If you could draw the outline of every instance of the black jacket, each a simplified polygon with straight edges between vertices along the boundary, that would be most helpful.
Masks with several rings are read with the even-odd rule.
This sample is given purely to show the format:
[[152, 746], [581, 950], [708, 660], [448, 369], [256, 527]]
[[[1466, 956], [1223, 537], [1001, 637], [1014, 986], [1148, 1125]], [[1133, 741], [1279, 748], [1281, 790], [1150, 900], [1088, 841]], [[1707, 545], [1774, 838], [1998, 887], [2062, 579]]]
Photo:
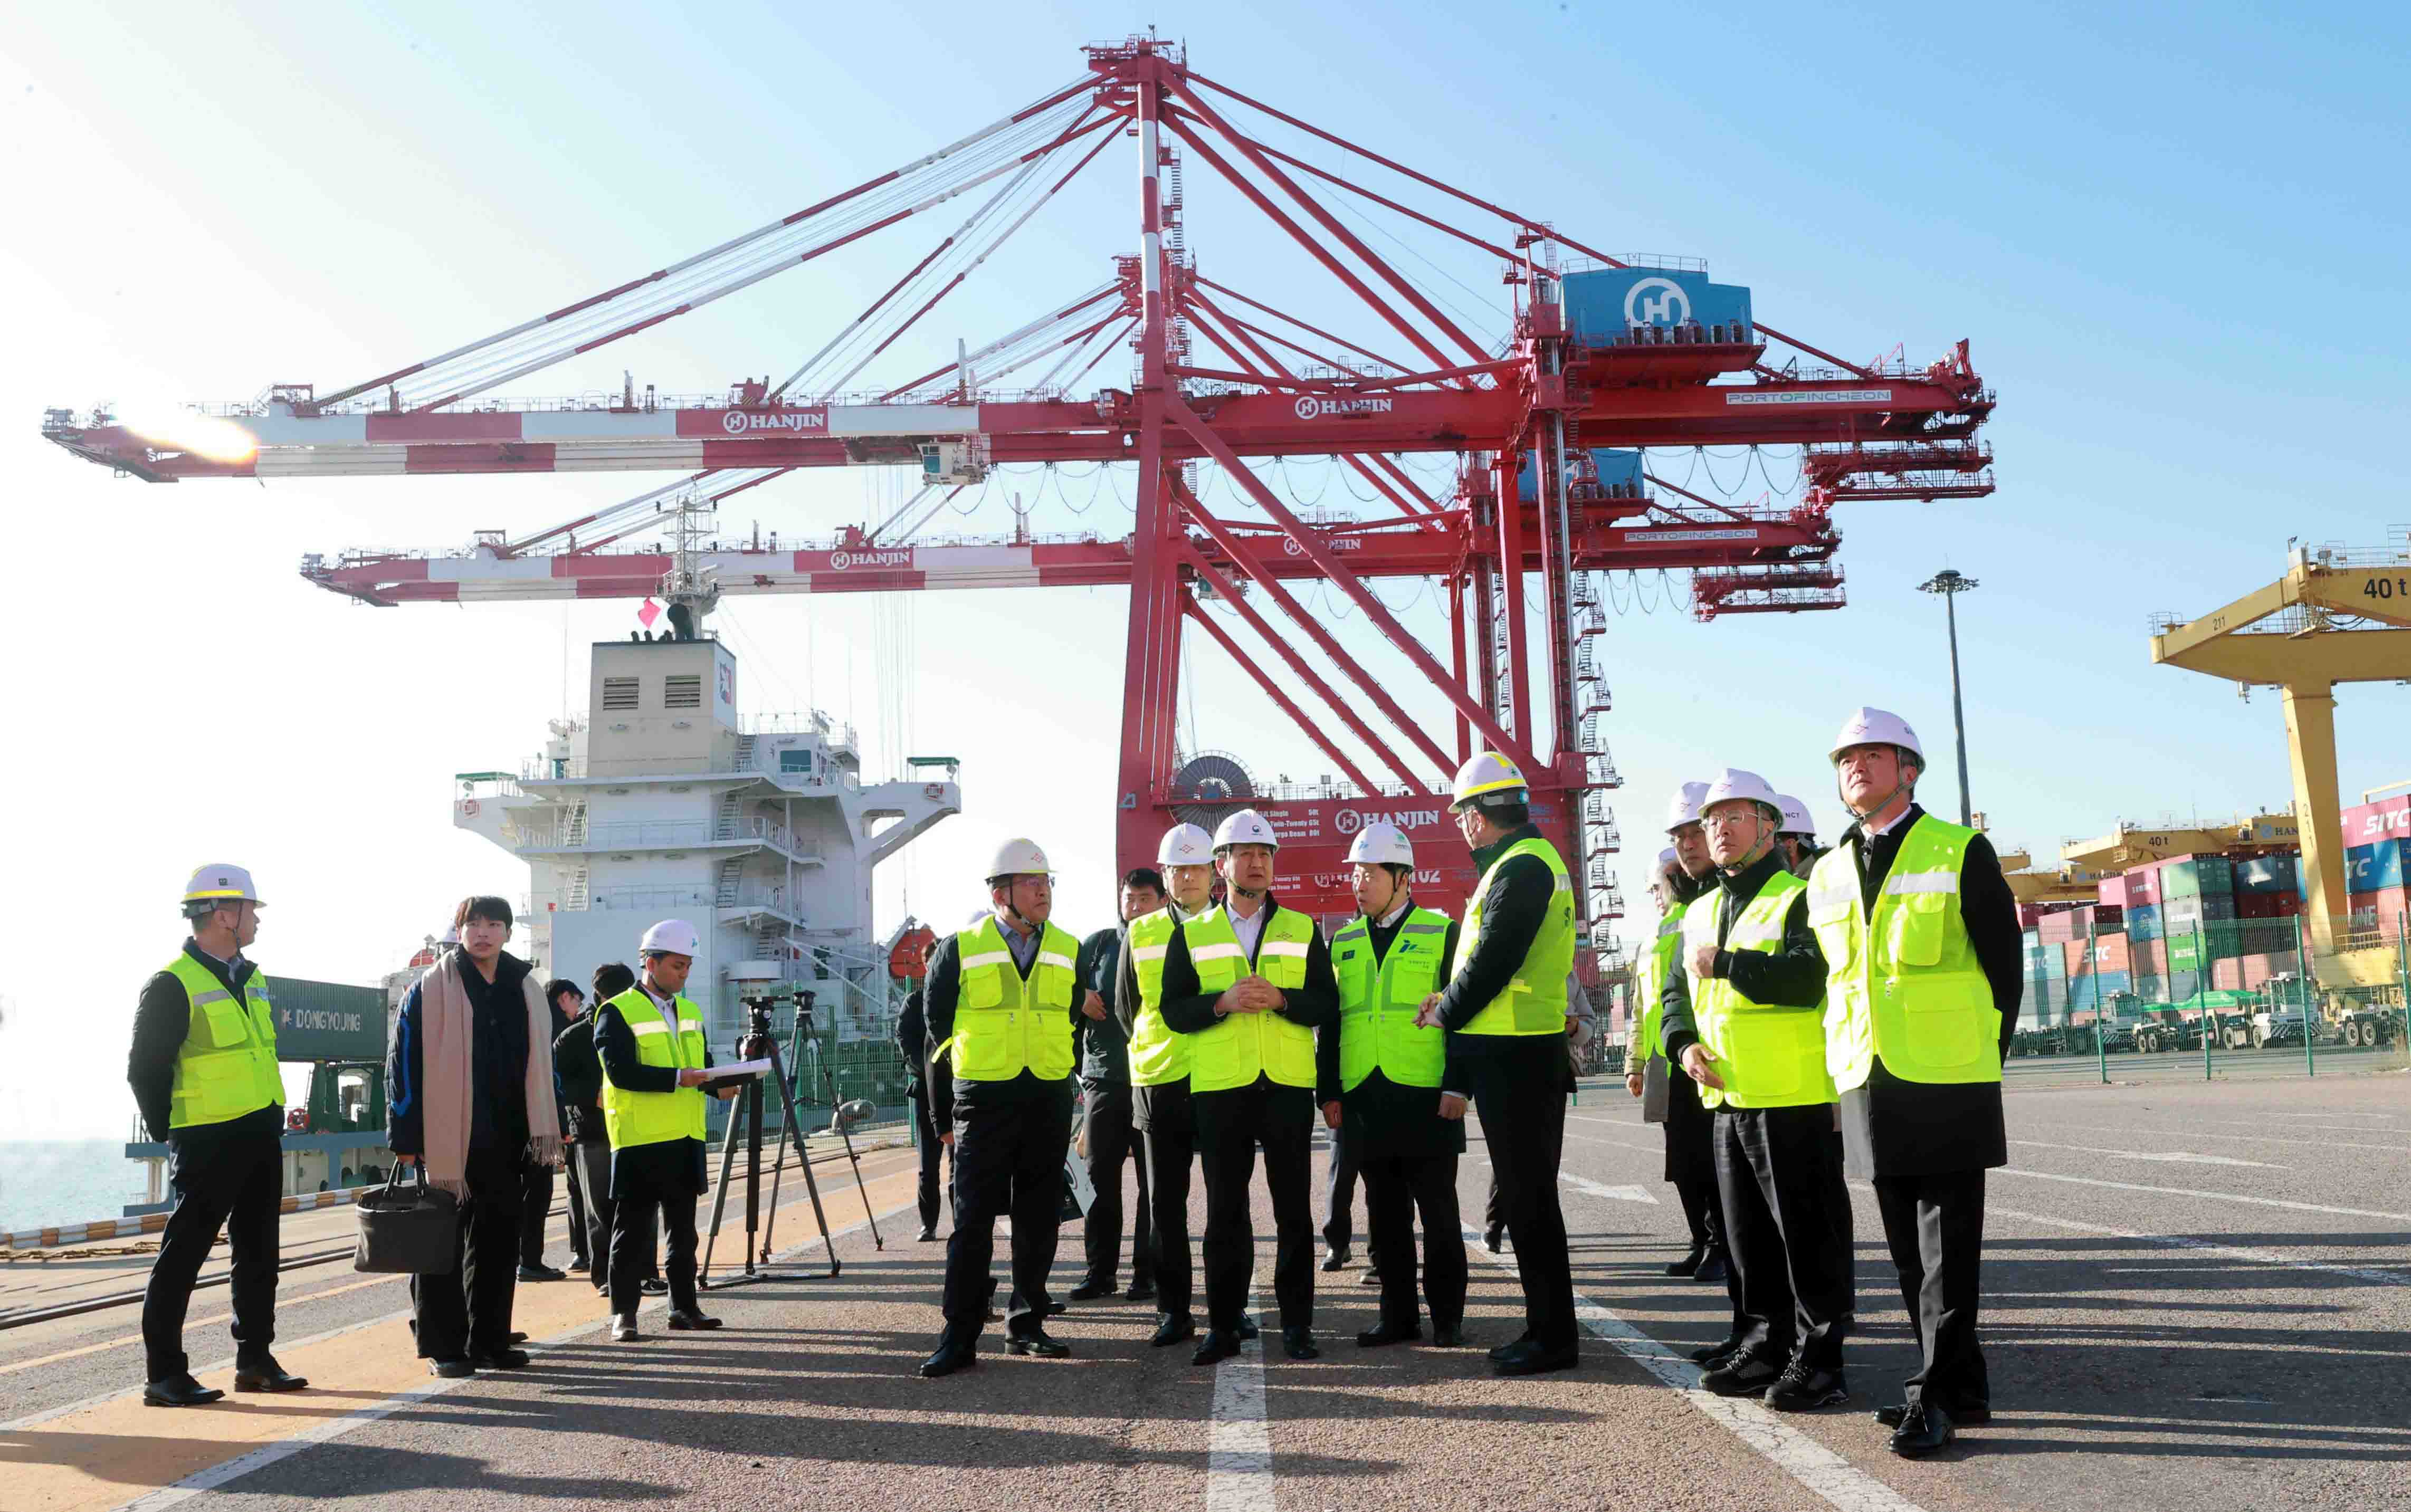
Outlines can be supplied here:
[[[474, 1040], [468, 1149], [518, 1149], [528, 1143], [529, 1127], [525, 1098], [526, 1066], [530, 1050], [523, 982], [533, 970], [529, 963], [504, 952], [499, 955], [494, 981], [488, 983], [463, 952], [449, 950], [438, 967], [459, 974], [472, 1009]], [[397, 1154], [424, 1154], [424, 1035], [420, 981], [413, 981], [394, 1019], [387, 1063], [388, 1146]]]
[[[145, 981], [139, 999], [128, 1058], [127, 1080], [146, 1128], [154, 1141], [169, 1139], [174, 1069], [190, 1028], [190, 1006], [185, 986], [173, 973], [161, 969]], [[184, 954], [200, 965], [228, 991], [236, 991], [258, 975], [256, 963], [238, 957], [231, 969], [208, 954], [189, 937], [183, 946]]]
[[1129, 1030], [1115, 1011], [1119, 988], [1122, 926], [1115, 926], [1094, 932], [1082, 942], [1076, 959], [1075, 1011], [1090, 989], [1100, 993], [1107, 1017], [1096, 1021], [1076, 1010], [1074, 1021], [1078, 1070], [1083, 1080], [1127, 1083], [1131, 1079], [1129, 1061]]
[[[1008, 1081], [974, 1082], [952, 1077], [950, 1054], [945, 1068], [933, 1067], [928, 1079], [931, 1119], [939, 1129], [951, 1128], [957, 1099], [968, 1099], [967, 1106], [980, 1106], [1061, 1095], [1068, 1083], [1042, 1080], [1027, 1070]], [[944, 1044], [953, 1037], [955, 1014], [960, 989], [959, 936], [948, 936], [941, 940], [925, 981], [925, 1035], [931, 1047]], [[1065, 1010], [1076, 1024], [1081, 1018], [1078, 1010], [1081, 990], [1075, 982], [1073, 1004]]]
[[606, 1137], [601, 1106], [603, 1072], [593, 1033], [594, 1020], [591, 1013], [572, 1021], [556, 1037], [553, 1047], [555, 1079], [563, 1115], [563, 1135], [571, 1142], [602, 1142]]
[[[1344, 1146], [1360, 1160], [1367, 1156], [1459, 1154], [1467, 1147], [1463, 1118], [1449, 1120], [1439, 1117], [1439, 1102], [1443, 1090], [1465, 1097], [1469, 1081], [1456, 1048], [1465, 1037], [1446, 1036], [1447, 1054], [1439, 1088], [1396, 1084], [1376, 1068], [1352, 1091], [1342, 1091], [1340, 1048], [1343, 1029], [1340, 1015], [1335, 1011], [1334, 1019], [1317, 1031], [1317, 1103], [1341, 1102]], [[1407, 915], [1386, 927], [1367, 922], [1376, 971], [1388, 953]], [[1454, 953], [1459, 925], [1452, 921], [1439, 944], [1442, 963]]]
[[[1500, 865], [1482, 901], [1483, 933], [1467, 960], [1459, 965], [1440, 994], [1440, 1019], [1451, 1037], [1452, 1054], [1476, 1057], [1512, 1050], [1506, 1041], [1518, 1037], [1459, 1033], [1506, 988], [1524, 962], [1547, 916], [1556, 890], [1555, 875], [1541, 857], [1526, 855]], [[1511, 832], [1493, 846], [1478, 849], [1471, 853], [1477, 874], [1487, 872], [1502, 851], [1528, 838], [1542, 838], [1538, 826], [1527, 823]]]
[[[1784, 916], [1782, 939], [1775, 952], [1732, 952], [1722, 948], [1735, 920], [1772, 878], [1784, 870], [1780, 851], [1771, 848], [1766, 855], [1735, 877], [1717, 872], [1717, 890], [1694, 901], [1689, 908], [1717, 908], [1715, 975], [1730, 981], [1748, 1000], [1762, 1007], [1816, 1010], [1825, 997], [1827, 969], [1819, 946], [1807, 922], [1806, 889], [1797, 892]], [[1662, 1038], [1671, 1069], [1678, 1075], [1683, 1052], [1699, 1039], [1689, 989], [1688, 948], [1678, 943], [1674, 967], [1662, 994]]]
[[893, 1036], [893, 1042], [907, 1071], [906, 1094], [909, 1098], [925, 1099], [928, 1097], [927, 1083], [928, 1073], [924, 1003], [927, 977], [922, 983], [910, 990], [899, 1015]]

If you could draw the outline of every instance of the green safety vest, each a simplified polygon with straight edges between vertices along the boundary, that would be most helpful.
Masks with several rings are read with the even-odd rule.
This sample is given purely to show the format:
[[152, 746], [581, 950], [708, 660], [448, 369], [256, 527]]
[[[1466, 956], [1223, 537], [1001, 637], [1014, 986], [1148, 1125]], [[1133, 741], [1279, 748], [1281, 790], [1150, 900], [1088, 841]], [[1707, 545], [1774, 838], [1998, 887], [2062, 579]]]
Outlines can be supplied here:
[[[1696, 1029], [1726, 1086], [1721, 1091], [1702, 1085], [1700, 1098], [1706, 1107], [1769, 1108], [1833, 1103], [1837, 1094], [1827, 1070], [1823, 1025], [1815, 1010], [1764, 1007], [1748, 1000], [1729, 979], [1693, 980], [1688, 982]], [[1793, 899], [1807, 885], [1795, 875], [1777, 869], [1735, 918], [1722, 946], [1726, 951], [1773, 954], [1780, 949], [1786, 914]], [[1681, 928], [1686, 959], [1702, 945], [1715, 946], [1721, 899], [1711, 893], [1686, 910]]]
[[1438, 1088], [1444, 1069], [1446, 1032], [1438, 1026], [1417, 1027], [1414, 1022], [1425, 999], [1437, 989], [1442, 965], [1441, 952], [1450, 921], [1437, 910], [1415, 907], [1402, 920], [1385, 954], [1376, 963], [1368, 921], [1361, 916], [1343, 926], [1331, 941], [1331, 952], [1339, 998], [1339, 1058], [1341, 1089], [1352, 1092], [1376, 1069], [1398, 1085]]
[[1626, 1071], [1639, 1071], [1649, 1057], [1664, 1057], [1662, 1039], [1662, 1000], [1664, 985], [1671, 978], [1680, 945], [1685, 905], [1672, 905], [1661, 917], [1657, 935], [1635, 972], [1635, 1001], [1631, 1030], [1628, 1036]]
[[1469, 1034], [1527, 1036], [1565, 1034], [1568, 1005], [1568, 980], [1574, 959], [1576, 930], [1570, 876], [1556, 850], [1543, 838], [1528, 837], [1509, 848], [1485, 870], [1469, 904], [1451, 973], [1470, 957], [1483, 934], [1483, 904], [1501, 865], [1519, 856], [1535, 855], [1543, 860], [1554, 876], [1555, 890], [1546, 917], [1507, 988], [1481, 1009], [1459, 1032]]
[[1829, 970], [1825, 1021], [1828, 1067], [1834, 1083], [1847, 1090], [1863, 1085], [1878, 1054], [1888, 1071], [1906, 1081], [1931, 1083], [1998, 1083], [2002, 1075], [1999, 1050], [2000, 1013], [1961, 917], [1962, 869], [1967, 847], [1978, 831], [1922, 815], [1905, 837], [1869, 919], [1863, 906], [1856, 850], [1840, 846], [1818, 862], [1809, 880], [1809, 921], [1818, 936]]
[[[606, 1064], [602, 1098], [608, 1141], [615, 1150], [679, 1140], [706, 1138], [706, 1094], [698, 1087], [679, 1087], [665, 1093], [625, 1089], [611, 1082]], [[675, 1028], [650, 996], [639, 984], [603, 1005], [616, 1009], [633, 1035], [641, 1065], [676, 1069], [703, 1068], [707, 1059], [703, 1013], [683, 993], [674, 998]]]
[[[1202, 1093], [1251, 1085], [1261, 1074], [1280, 1085], [1311, 1088], [1315, 1081], [1315, 1032], [1270, 1010], [1223, 1015], [1212, 1025], [1190, 1035], [1191, 1091]], [[1246, 975], [1247, 958], [1225, 908], [1217, 905], [1181, 925], [1181, 931], [1203, 994], [1220, 994]], [[1281, 908], [1264, 922], [1258, 944], [1256, 972], [1287, 994], [1305, 985], [1308, 954], [1314, 926], [1308, 914]]]
[[959, 978], [952, 1038], [929, 1054], [951, 1052], [953, 1075], [963, 1081], [1008, 1081], [1027, 1070], [1040, 1080], [1067, 1080], [1074, 1067], [1072, 1009], [1076, 981], [1076, 941], [1051, 923], [1044, 925], [1029, 977], [1022, 976], [993, 915], [957, 935]]
[[1191, 1054], [1187, 1037], [1172, 1031], [1162, 1016], [1163, 963], [1169, 943], [1179, 925], [1169, 906], [1129, 923], [1126, 947], [1131, 951], [1139, 1000], [1133, 1010], [1128, 1052], [1131, 1079], [1134, 1085], [1158, 1086], [1186, 1080], [1191, 1072]]
[[285, 1093], [276, 1057], [274, 1010], [256, 967], [241, 991], [230, 992], [201, 964], [182, 952], [165, 969], [183, 985], [190, 1009], [188, 1029], [178, 1054], [171, 1084], [170, 1129], [225, 1122], [285, 1101]]

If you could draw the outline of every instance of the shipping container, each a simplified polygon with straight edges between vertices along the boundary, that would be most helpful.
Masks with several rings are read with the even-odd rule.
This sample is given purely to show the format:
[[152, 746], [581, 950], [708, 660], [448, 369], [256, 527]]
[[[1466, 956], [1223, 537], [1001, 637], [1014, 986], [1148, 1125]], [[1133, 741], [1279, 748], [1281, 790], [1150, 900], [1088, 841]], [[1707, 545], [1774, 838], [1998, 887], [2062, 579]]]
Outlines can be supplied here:
[[2211, 972], [2211, 984], [2214, 990], [2242, 990], [2245, 985], [2243, 958], [2213, 961]]
[[2241, 986], [2246, 990], [2256, 989], [2275, 977], [2299, 973], [2300, 955], [2292, 952], [2247, 954], [2240, 958]]
[[2155, 905], [2162, 899], [2159, 878], [2152, 865], [2129, 869], [2123, 876], [2126, 896], [2126, 906], [2132, 908], [2141, 905]]
[[2193, 855], [2168, 859], [2156, 864], [2160, 886], [2158, 901], [2166, 903], [2179, 897], [2210, 894], [2230, 894], [2234, 890], [2233, 865], [2223, 855]]
[[2164, 942], [2156, 938], [2138, 940], [2129, 936], [2132, 968], [2139, 976], [2157, 977], [2166, 974], [2167, 955]]
[[2199, 923], [2182, 930], [2171, 930], [2166, 938], [2167, 960], [2171, 972], [2197, 970], [2203, 961], [2230, 958], [2243, 953], [2241, 925], [2233, 922]]
[[2298, 887], [2300, 865], [2299, 851], [2254, 858], [2235, 864], [2237, 891], [2240, 894], [2271, 894], [2294, 893]]
[[2128, 902], [2126, 878], [2122, 875], [2113, 877], [2104, 877], [2097, 885], [2097, 897], [2101, 904], [2124, 908]]
[[2240, 905], [2236, 894], [2204, 894], [2172, 897], [2160, 906], [2163, 929], [2172, 933], [2199, 921], [2220, 922], [2230, 921], [2238, 917]]
[[2157, 905], [2130, 906], [2126, 911], [2126, 932], [2131, 939], [2154, 939], [2161, 938], [2164, 933], [2161, 917], [2161, 908]]
[[2090, 941], [2081, 938], [2067, 942], [2064, 947], [2068, 977], [2073, 978], [2102, 973], [2125, 973], [2130, 969], [2130, 956], [2127, 938], [2122, 934], [2099, 935]]
[[2349, 847], [2391, 838], [2411, 838], [2411, 793], [2396, 793], [2374, 802], [2344, 809], [2341, 817], [2345, 843]]
[[2351, 847], [2346, 850], [2345, 867], [2345, 887], [2348, 894], [2369, 894], [2404, 887], [2405, 873], [2404, 856], [2405, 841], [2389, 838], [2373, 843]]
[[2064, 945], [2060, 944], [2047, 945], [2042, 957], [2042, 966], [2044, 974], [2055, 980], [2065, 978], [2068, 974]]

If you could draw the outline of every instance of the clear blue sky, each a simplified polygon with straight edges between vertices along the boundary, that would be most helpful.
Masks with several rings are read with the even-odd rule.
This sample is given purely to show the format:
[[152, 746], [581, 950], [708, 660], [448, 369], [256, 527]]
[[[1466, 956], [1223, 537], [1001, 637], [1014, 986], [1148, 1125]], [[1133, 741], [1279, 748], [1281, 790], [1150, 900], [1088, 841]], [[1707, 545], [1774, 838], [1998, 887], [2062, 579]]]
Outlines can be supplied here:
[[[1999, 396], [1999, 494], [1977, 504], [1851, 506], [1841, 516], [1851, 603], [1846, 613], [1696, 623], [1670, 609], [1620, 620], [1608, 645], [1629, 890], [1672, 781], [1725, 763], [1757, 766], [1839, 827], [1819, 753], [1844, 710], [1864, 701], [1907, 712], [1938, 747], [1950, 727], [1938, 605], [1913, 586], [1946, 564], [1983, 580], [1962, 604], [1975, 791], [2001, 839], [2043, 849], [2126, 819], [2284, 804], [2289, 787], [2276, 701], [2147, 664], [2147, 615], [2200, 612], [2276, 576], [2287, 537], [2376, 546], [2410, 512], [2389, 438], [2404, 434], [2405, 20], [2395, 8], [1735, 7], [1715, 10], [1557, 6], [1296, 7], [835, 7], [146, 6], [128, 2], [21, 10], [0, 46], [9, 361], [0, 378], [0, 450], [17, 505], [20, 738], [8, 743], [8, 797], [42, 908], [11, 909], [0, 952], [0, 1136], [124, 1126], [112, 1083], [139, 978], [174, 947], [173, 888], [205, 856], [247, 860], [282, 896], [258, 952], [278, 971], [362, 981], [397, 965], [462, 891], [525, 892], [524, 868], [446, 824], [445, 778], [529, 755], [563, 701], [563, 647], [625, 632], [627, 607], [364, 610], [303, 587], [299, 554], [367, 545], [445, 546], [639, 491], [646, 475], [143, 487], [71, 461], [35, 435], [45, 405], [251, 397], [272, 381], [345, 382], [432, 353], [675, 258], [924, 153], [1074, 77], [1078, 45], [1158, 22], [1203, 71], [1609, 248], [1704, 256], [1775, 324], [1849, 356], [1936, 356], [1963, 335]], [[723, 616], [759, 708], [818, 703], [915, 749], [968, 752], [967, 812], [913, 848], [911, 906], [942, 916], [969, 906], [973, 858], [1007, 830], [1036, 832], [1057, 852], [1073, 924], [1104, 918], [1122, 595], [1085, 591], [924, 596], [906, 611], [858, 601], [742, 600]], [[616, 387], [622, 366], [673, 392], [789, 367], [925, 248], [936, 226], [898, 232], [516, 391]], [[1134, 239], [1130, 158], [1114, 153], [894, 363], [899, 378], [1094, 284]], [[1190, 241], [1208, 274], [1363, 325], [1192, 163]], [[1267, 720], [1210, 647], [1192, 657], [1198, 741], [1303, 777], [1327, 764]], [[2410, 776], [2411, 704], [2392, 686], [2347, 690], [2340, 711], [2347, 792]], [[873, 510], [893, 481], [849, 475], [758, 489], [726, 522], [816, 534]], [[1007, 491], [1028, 491], [1036, 529], [1128, 529], [1118, 504], [1035, 476], [1010, 478], [960, 531], [1003, 533]], [[1480, 316], [1494, 271], [1410, 233], [1442, 298]], [[1026, 707], [1033, 670], [1080, 690], [1058, 706]], [[71, 1093], [42, 1070], [65, 1054], [95, 1064]], [[892, 695], [908, 634], [918, 682]], [[1312, 463], [1290, 470], [1302, 497], [1324, 487]]]

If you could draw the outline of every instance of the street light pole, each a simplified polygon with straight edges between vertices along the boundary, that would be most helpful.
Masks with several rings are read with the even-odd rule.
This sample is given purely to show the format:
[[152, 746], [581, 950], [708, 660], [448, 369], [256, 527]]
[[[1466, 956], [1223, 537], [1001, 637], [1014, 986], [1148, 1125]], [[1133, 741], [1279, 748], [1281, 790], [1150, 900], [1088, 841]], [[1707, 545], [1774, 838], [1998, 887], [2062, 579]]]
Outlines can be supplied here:
[[1979, 588], [1979, 581], [1947, 568], [1921, 585], [1921, 590], [1945, 597], [1952, 685], [1953, 713], [1961, 807], [1961, 824], [1972, 826], [1972, 820], [1959, 661], [1956, 640], [1955, 598], [1959, 593]]

